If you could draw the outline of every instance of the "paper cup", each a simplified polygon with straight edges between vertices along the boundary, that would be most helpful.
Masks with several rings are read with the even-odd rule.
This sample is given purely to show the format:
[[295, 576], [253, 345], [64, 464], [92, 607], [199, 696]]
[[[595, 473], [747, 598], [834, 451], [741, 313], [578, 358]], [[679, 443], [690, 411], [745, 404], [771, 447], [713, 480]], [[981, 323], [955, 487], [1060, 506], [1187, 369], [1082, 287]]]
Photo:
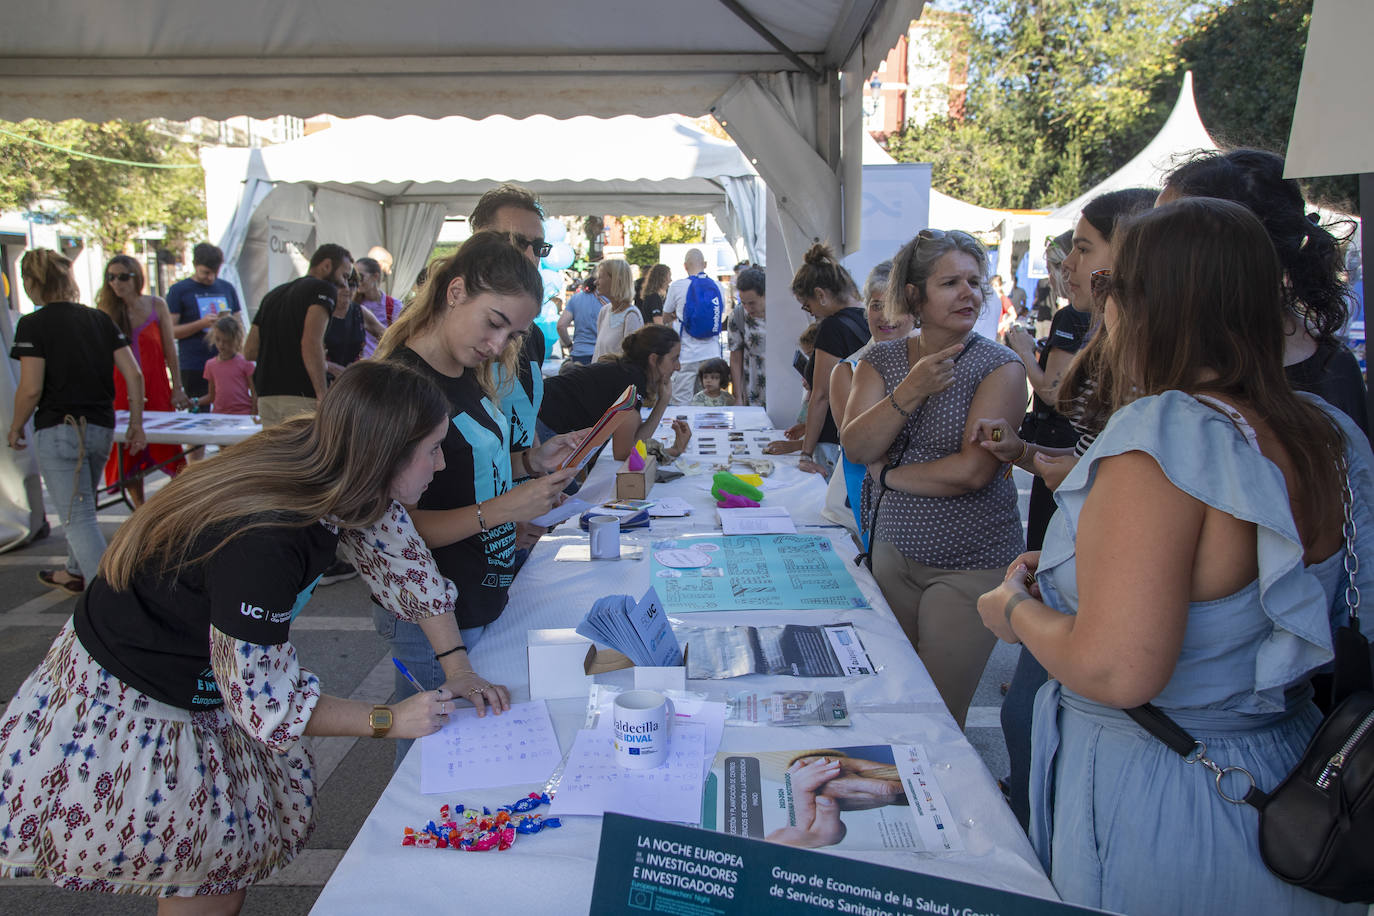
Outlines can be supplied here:
[[659, 766], [667, 757], [669, 742], [669, 702], [662, 694], [648, 690], [630, 690], [617, 695], [613, 705], [613, 727], [615, 756], [618, 764], [629, 769], [647, 769]]
[[595, 516], [588, 523], [590, 538], [590, 554], [592, 558], [603, 559], [617, 559], [620, 555], [620, 520], [612, 516]]

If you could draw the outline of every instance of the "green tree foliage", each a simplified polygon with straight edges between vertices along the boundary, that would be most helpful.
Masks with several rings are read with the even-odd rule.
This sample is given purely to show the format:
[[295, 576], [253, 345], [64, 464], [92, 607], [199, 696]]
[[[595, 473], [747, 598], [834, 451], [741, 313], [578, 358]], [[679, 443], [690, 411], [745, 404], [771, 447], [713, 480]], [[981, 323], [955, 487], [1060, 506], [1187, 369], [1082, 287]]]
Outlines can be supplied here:
[[54, 123], [31, 120], [15, 124], [0, 122], [3, 130], [95, 156], [141, 163], [190, 165], [194, 167], [177, 169], [145, 168], [74, 155], [0, 134], [0, 208], [27, 210], [41, 200], [54, 200], [61, 209], [60, 216], [71, 220], [109, 252], [123, 251], [143, 231], [162, 235], [168, 248], [203, 237], [205, 214], [203, 196], [204, 178], [193, 147], [156, 132], [143, 122], [114, 121], [101, 124], [73, 121]]
[[701, 216], [625, 216], [619, 219], [625, 228], [627, 240], [625, 259], [631, 263], [647, 269], [659, 262], [659, 246], [664, 243], [687, 243], [704, 241], [705, 221]]
[[[1203, 12], [1195, 21], [1193, 31], [1180, 43], [1178, 51], [1183, 67], [1193, 70], [1199, 114], [1215, 140], [1221, 146], [1255, 146], [1284, 153], [1287, 148], [1305, 52], [1313, 0], [1236, 0]], [[1354, 175], [1304, 181], [1307, 196], [1344, 209], [1351, 209], [1357, 192]]]
[[[900, 161], [931, 161], [934, 187], [962, 199], [992, 207], [1044, 207], [1070, 200], [1113, 172], [1142, 149], [1163, 124], [1177, 96], [1184, 70], [1192, 69], [1200, 117], [1219, 146], [1250, 145], [1285, 152], [1302, 68], [1312, 0], [955, 0], [970, 16], [969, 35], [951, 34], [949, 43], [968, 42], [969, 86], [964, 119], [946, 119], [909, 127], [889, 139], [888, 151]], [[1353, 176], [1304, 181], [1307, 195], [1339, 209], [1353, 209], [1357, 193]]]
[[1115, 170], [1139, 150], [1167, 116], [1177, 82], [1178, 60], [1174, 45], [1187, 25], [1184, 13], [1195, 4], [1190, 0], [978, 0], [964, 4], [970, 15], [968, 91], [963, 120], [935, 120], [922, 127], [911, 125], [889, 142], [889, 152], [902, 161], [932, 161], [934, 185], [943, 191], [984, 206], [1032, 208], [1068, 200]]

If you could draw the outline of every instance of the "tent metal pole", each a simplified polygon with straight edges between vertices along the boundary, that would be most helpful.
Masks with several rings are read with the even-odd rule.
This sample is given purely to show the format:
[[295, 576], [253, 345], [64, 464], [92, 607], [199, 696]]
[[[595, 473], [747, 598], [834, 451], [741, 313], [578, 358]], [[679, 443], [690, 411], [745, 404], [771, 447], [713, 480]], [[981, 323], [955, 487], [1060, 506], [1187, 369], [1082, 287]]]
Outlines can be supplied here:
[[775, 35], [736, 0], [718, 0], [722, 5], [753, 30], [798, 68], [804, 72], [813, 80], [819, 82], [823, 78], [823, 74], [803, 59]]

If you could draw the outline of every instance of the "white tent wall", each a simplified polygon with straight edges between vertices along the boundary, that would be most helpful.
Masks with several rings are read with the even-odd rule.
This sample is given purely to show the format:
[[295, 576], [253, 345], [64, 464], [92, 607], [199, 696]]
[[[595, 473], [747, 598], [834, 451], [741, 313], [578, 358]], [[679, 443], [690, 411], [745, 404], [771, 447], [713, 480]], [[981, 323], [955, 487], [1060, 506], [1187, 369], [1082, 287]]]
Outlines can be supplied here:
[[[210, 235], [224, 248], [229, 266], [225, 276], [238, 283], [251, 308], [265, 290], [260, 279], [238, 264], [246, 225], [261, 216], [301, 220], [295, 202], [262, 194], [262, 186], [299, 185], [314, 194], [314, 221], [321, 240], [342, 243], [357, 256], [379, 243], [418, 270], [431, 249], [444, 216], [467, 215], [481, 194], [503, 180], [519, 182], [539, 195], [547, 212], [554, 215], [709, 213], [755, 260], [764, 261], [763, 220], [765, 188], [751, 164], [735, 144], [710, 136], [684, 117], [555, 118], [540, 116], [524, 119], [496, 117], [476, 121], [465, 118], [355, 118], [296, 141], [258, 150], [226, 149], [203, 151]], [[404, 294], [415, 273], [396, 268], [391, 279], [391, 293]], [[411, 205], [424, 208], [406, 219], [390, 216]], [[277, 212], [279, 202], [294, 212]]]
[[[362, 256], [374, 245], [382, 244], [385, 238], [383, 207], [381, 202], [373, 198], [321, 188], [314, 192], [312, 205], [317, 244], [333, 243], [342, 245], [356, 258]], [[437, 237], [438, 225], [433, 232]]]
[[[447, 208], [441, 203], [406, 203], [385, 207], [385, 228], [384, 245], [393, 257], [392, 275], [388, 280], [389, 291], [398, 298], [402, 297], [427, 262], [445, 218]], [[359, 252], [359, 257], [366, 253], [364, 249]]]

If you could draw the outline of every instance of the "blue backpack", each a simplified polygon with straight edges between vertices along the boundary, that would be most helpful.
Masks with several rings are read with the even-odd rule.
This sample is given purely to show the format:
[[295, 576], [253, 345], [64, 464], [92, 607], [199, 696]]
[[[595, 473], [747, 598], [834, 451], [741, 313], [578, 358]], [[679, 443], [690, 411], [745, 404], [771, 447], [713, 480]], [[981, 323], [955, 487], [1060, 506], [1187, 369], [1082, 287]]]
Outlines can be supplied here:
[[719, 335], [721, 329], [723, 309], [720, 294], [720, 289], [714, 280], [703, 274], [690, 278], [681, 317], [682, 331], [689, 336], [700, 339], [708, 339]]

